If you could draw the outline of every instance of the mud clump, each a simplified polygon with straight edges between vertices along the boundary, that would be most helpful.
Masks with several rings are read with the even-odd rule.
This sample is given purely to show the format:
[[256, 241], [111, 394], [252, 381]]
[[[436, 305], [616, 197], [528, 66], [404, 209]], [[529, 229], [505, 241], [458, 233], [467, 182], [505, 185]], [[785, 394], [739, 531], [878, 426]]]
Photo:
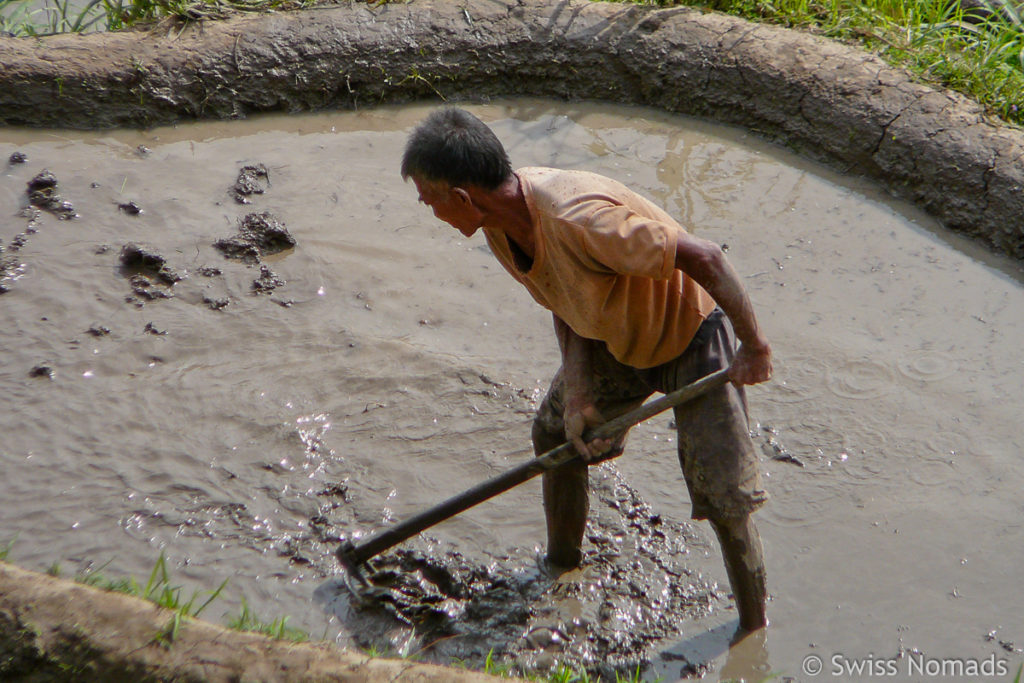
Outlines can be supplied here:
[[246, 204], [251, 203], [250, 195], [262, 194], [270, 187], [269, 172], [266, 166], [262, 164], [254, 164], [246, 165], [241, 168], [232, 192], [236, 202], [240, 204]]
[[208, 295], [203, 295], [203, 301], [211, 310], [215, 310], [217, 311], [222, 310], [230, 304], [230, 297], [215, 297]]
[[212, 245], [226, 257], [250, 264], [258, 264], [265, 255], [278, 253], [294, 247], [296, 242], [282, 222], [269, 212], [247, 214], [240, 222], [239, 233], [232, 237], [219, 239]]
[[19, 265], [18, 259], [8, 254], [4, 253], [4, 248], [0, 244], [0, 295], [10, 291], [9, 287], [6, 283], [9, 279], [13, 277]]
[[[588, 524], [588, 546], [582, 568], [562, 574], [550, 571], [540, 559], [533, 567], [503, 568], [500, 564], [476, 565], [455, 551], [424, 554], [400, 549], [367, 562], [369, 589], [357, 606], [361, 611], [390, 616], [410, 629], [437, 662], [457, 659], [482, 668], [489, 657], [499, 658], [526, 673], [545, 672], [566, 664], [612, 681], [649, 666], [661, 643], [679, 636], [685, 623], [714, 611], [716, 589], [686, 567], [687, 547], [700, 542], [688, 527], [657, 516], [616, 470], [608, 469], [593, 489], [603, 504]], [[366, 641], [363, 646], [380, 645]]]
[[29, 372], [29, 377], [52, 379], [55, 373], [54, 369], [47, 363], [39, 363], [32, 368]]
[[36, 234], [38, 226], [42, 213], [39, 208], [31, 205], [21, 209], [17, 215], [21, 217], [26, 218], [28, 222], [26, 227], [25, 234]]
[[15, 152], [11, 154], [8, 160], [11, 165], [20, 164], [24, 163], [29, 159], [25, 153], [19, 151], [15, 151]]
[[128, 202], [120, 203], [118, 205], [119, 210], [129, 215], [139, 215], [145, 212], [133, 201]]
[[122, 274], [128, 278], [134, 294], [141, 299], [146, 300], [164, 299], [173, 297], [171, 287], [184, 278], [168, 265], [164, 257], [148, 246], [135, 243], [128, 243], [122, 247], [120, 258]]
[[260, 276], [253, 280], [252, 287], [254, 293], [259, 294], [268, 294], [274, 291], [278, 287], [282, 286], [287, 282], [278, 276], [266, 265], [261, 265], [260, 270]]
[[359, 607], [367, 611], [382, 610], [423, 636], [431, 638], [457, 636], [459, 652], [485, 654], [493, 649], [495, 643], [507, 644], [515, 641], [525, 630], [532, 611], [531, 606], [541, 598], [545, 587], [532, 575], [514, 574], [500, 569], [471, 564], [457, 551], [447, 552], [443, 558], [428, 557], [414, 551], [399, 550], [377, 558], [370, 566], [371, 570], [367, 578], [374, 588], [370, 599], [365, 599]]
[[168, 266], [164, 257], [148, 246], [135, 243], [128, 243], [122, 247], [120, 258], [123, 269], [138, 274], [142, 274], [168, 285], [172, 285], [184, 279], [178, 273]]
[[129, 281], [133, 292], [136, 296], [146, 300], [166, 299], [174, 297], [172, 293], [168, 288], [155, 287], [153, 281], [140, 274], [130, 276]]
[[54, 174], [48, 170], [44, 169], [27, 183], [27, 191], [30, 204], [35, 207], [49, 211], [62, 220], [74, 219], [77, 215], [71, 203], [64, 200], [57, 191], [58, 180]]

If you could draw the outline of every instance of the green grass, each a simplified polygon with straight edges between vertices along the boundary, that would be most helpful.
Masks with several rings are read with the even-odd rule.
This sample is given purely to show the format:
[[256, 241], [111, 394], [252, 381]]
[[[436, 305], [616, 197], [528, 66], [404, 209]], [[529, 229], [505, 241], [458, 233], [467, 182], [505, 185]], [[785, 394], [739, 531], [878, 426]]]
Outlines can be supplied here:
[[184, 22], [223, 18], [237, 12], [269, 12], [279, 10], [296, 9], [316, 3], [316, 0], [89, 0], [84, 4], [72, 4], [72, 0], [44, 0], [42, 7], [32, 8], [29, 0], [0, 0], [0, 32], [20, 36], [40, 37], [62, 33], [86, 32], [92, 30], [116, 31], [169, 19]]
[[549, 683], [592, 683], [589, 674], [585, 671], [578, 671], [572, 667], [562, 664], [555, 671], [551, 673], [548, 679]]
[[269, 12], [279, 10], [297, 9], [314, 4], [314, 0], [103, 0], [108, 30], [119, 30], [141, 24], [152, 23], [169, 17], [182, 22], [210, 19], [223, 18], [233, 13], [244, 12]]
[[625, 0], [658, 5], [688, 5], [707, 8], [752, 20], [804, 30], [848, 43], [856, 43], [878, 54], [890, 64], [906, 68], [924, 82], [957, 90], [982, 104], [989, 112], [1015, 124], [1024, 124], [1024, 22], [1009, 0], [1005, 6], [995, 4], [996, 0], [986, 0], [988, 9], [965, 11], [955, 1], [939, 0]]
[[[175, 640], [179, 632], [183, 620], [187, 618], [196, 618], [215, 600], [219, 597], [227, 584], [227, 578], [213, 591], [194, 591], [189, 598], [184, 599], [181, 586], [174, 585], [171, 581], [165, 555], [161, 553], [145, 585], [139, 585], [133, 577], [109, 579], [101, 573], [110, 563], [76, 576], [75, 580], [80, 583], [110, 591], [120, 592], [147, 600], [161, 607], [171, 610], [173, 614], [164, 628], [154, 636], [154, 642], [169, 647]], [[53, 565], [48, 573], [59, 576], [59, 565]], [[205, 593], [206, 600], [198, 602]]]
[[228, 627], [234, 630], [259, 633], [280, 640], [286, 640], [297, 643], [308, 640], [308, 634], [301, 630], [287, 625], [288, 617], [279, 618], [269, 622], [262, 621], [250, 610], [244, 598], [240, 614], [228, 620]]
[[[485, 658], [482, 673], [499, 678], [517, 677], [532, 681], [538, 681], [542, 683], [612, 683], [611, 680], [600, 677], [593, 677], [584, 669], [574, 667], [564, 663], [559, 664], [549, 672], [545, 674], [540, 674], [522, 671], [515, 665], [495, 659], [493, 648]], [[616, 672], [614, 683], [640, 683], [644, 680], [639, 663], [632, 673], [625, 675]], [[371, 657], [384, 656], [391, 656], [386, 653], [382, 653], [375, 646], [362, 650]], [[468, 669], [467, 662], [455, 658], [450, 664], [455, 668]], [[657, 677], [651, 683], [659, 683], [664, 679]]]
[[514, 671], [514, 667], [508, 664], [500, 662], [494, 658], [493, 647], [488, 653], [485, 659], [483, 672], [489, 675], [497, 677], [510, 677], [516, 675]]
[[6, 561], [11, 551], [16, 540], [16, 536], [15, 539], [10, 540], [6, 544], [0, 545], [0, 561]]
[[93, 29], [104, 27], [105, 14], [102, 6], [105, 0], [90, 0], [80, 7], [73, 7], [70, 0], [45, 0], [41, 7], [31, 7], [31, 3], [26, 0], [0, 0], [0, 33], [8, 33], [18, 36], [39, 36], [66, 33], [83, 32]]
[[[605, 680], [601, 678], [591, 678], [589, 674], [583, 670], [579, 670], [564, 664], [563, 664], [545, 679], [548, 683], [601, 683]], [[616, 672], [615, 683], [641, 683], [643, 680], [639, 664], [635, 671], [631, 674], [624, 676]], [[656, 681], [661, 681], [659, 677]]]
[[[77, 576], [75, 580], [83, 584], [123, 593], [142, 598], [162, 607], [172, 610], [184, 617], [198, 617], [212, 602], [218, 598], [227, 584], [227, 579], [215, 590], [206, 592], [194, 591], [188, 599], [184, 599], [181, 586], [174, 585], [171, 581], [165, 555], [161, 553], [153, 568], [145, 586], [139, 585], [133, 577], [110, 580], [101, 573], [110, 563]], [[197, 602], [205, 592], [207, 598], [201, 603]]]
[[[165, 627], [154, 638], [155, 642], [167, 646], [173, 643], [184, 620], [188, 618], [198, 618], [203, 611], [220, 596], [228, 583], [227, 578], [213, 591], [193, 591], [187, 599], [183, 596], [182, 587], [172, 583], [165, 556], [162, 552], [145, 585], [141, 585], [132, 577], [109, 579], [102, 572], [110, 563], [79, 575], [74, 579], [81, 583], [103, 589], [123, 593], [144, 599], [170, 610], [174, 613]], [[308, 634], [287, 624], [289, 617], [282, 617], [266, 623], [259, 619], [243, 598], [240, 613], [227, 619], [227, 627], [234, 630], [259, 633], [276, 639], [297, 642], [308, 640]], [[60, 573], [59, 565], [53, 564], [48, 573], [58, 577]]]

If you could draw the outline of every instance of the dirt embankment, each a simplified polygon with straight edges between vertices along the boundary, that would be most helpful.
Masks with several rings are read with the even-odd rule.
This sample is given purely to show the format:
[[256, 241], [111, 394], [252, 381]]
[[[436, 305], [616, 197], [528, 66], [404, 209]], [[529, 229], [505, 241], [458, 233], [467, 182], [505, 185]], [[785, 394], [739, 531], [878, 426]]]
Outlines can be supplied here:
[[341, 652], [330, 644], [292, 644], [249, 633], [236, 632], [199, 620], [183, 619], [175, 630], [174, 613], [146, 601], [31, 572], [0, 562], [0, 671], [6, 681], [170, 681], [210, 683], [240, 681], [274, 681], [450, 683], [456, 681], [463, 683], [494, 681], [493, 676], [406, 661], [388, 660]]
[[73, 127], [145, 126], [194, 117], [236, 117], [259, 111], [295, 111], [334, 107], [361, 107], [426, 98], [454, 100], [520, 95], [610, 100], [650, 105], [742, 125], [814, 158], [874, 179], [895, 194], [914, 202], [948, 225], [1016, 258], [1024, 258], [1024, 132], [987, 120], [981, 107], [961, 96], [913, 83], [905, 73], [860, 50], [801, 33], [683, 8], [656, 10], [629, 5], [543, 0], [471, 0], [459, 4], [436, 0], [418, 0], [412, 3], [358, 4], [263, 16], [247, 16], [185, 28], [168, 26], [149, 32], [54, 37], [41, 40], [0, 38], [0, 119], [8, 124]]

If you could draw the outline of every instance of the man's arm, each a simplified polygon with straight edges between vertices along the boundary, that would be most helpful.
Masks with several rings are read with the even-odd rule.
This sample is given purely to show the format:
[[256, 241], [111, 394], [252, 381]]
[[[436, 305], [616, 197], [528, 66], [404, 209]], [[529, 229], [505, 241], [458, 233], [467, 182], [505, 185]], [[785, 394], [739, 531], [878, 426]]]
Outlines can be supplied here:
[[585, 461], [590, 462], [606, 458], [616, 450], [621, 451], [621, 443], [611, 439], [597, 440], [585, 443], [582, 438], [583, 431], [601, 425], [605, 421], [593, 403], [591, 353], [596, 342], [579, 336], [557, 315], [553, 315], [555, 330], [562, 356], [562, 370], [565, 387], [565, 403], [563, 417], [567, 436]]
[[717, 244], [682, 232], [677, 240], [675, 266], [692, 278], [710, 294], [729, 318], [741, 345], [729, 369], [729, 377], [737, 385], [761, 383], [770, 379], [772, 372], [771, 347], [759, 328], [750, 300], [738, 275]]

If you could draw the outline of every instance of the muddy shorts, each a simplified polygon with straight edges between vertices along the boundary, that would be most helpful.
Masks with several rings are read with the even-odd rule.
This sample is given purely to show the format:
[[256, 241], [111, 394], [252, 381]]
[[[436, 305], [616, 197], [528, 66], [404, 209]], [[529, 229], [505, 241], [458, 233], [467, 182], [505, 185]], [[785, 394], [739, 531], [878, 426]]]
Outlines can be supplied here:
[[[756, 455], [749, 433], [745, 394], [741, 388], [728, 384], [674, 408], [678, 439], [678, 455], [691, 500], [693, 519], [727, 520], [745, 516], [762, 505], [769, 497], [762, 487]], [[704, 322], [685, 351], [677, 358], [655, 368], [639, 369], [622, 364], [603, 348], [593, 355], [593, 380], [596, 406], [605, 419], [611, 419], [638, 406], [655, 392], [668, 393], [730, 364], [734, 354], [735, 342], [731, 324], [721, 310], [716, 309]], [[542, 451], [564, 442], [564, 385], [561, 369], [556, 375], [535, 419], [534, 440], [543, 444]]]

